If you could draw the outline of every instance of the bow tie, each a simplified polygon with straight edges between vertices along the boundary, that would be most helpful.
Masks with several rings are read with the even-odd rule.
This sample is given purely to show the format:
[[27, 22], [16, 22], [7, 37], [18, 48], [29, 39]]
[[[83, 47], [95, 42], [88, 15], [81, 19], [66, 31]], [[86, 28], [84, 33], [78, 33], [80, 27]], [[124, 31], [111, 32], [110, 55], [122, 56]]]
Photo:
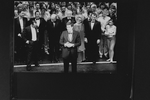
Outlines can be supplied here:
[[39, 19], [34, 19], [37, 20], [41, 20]]

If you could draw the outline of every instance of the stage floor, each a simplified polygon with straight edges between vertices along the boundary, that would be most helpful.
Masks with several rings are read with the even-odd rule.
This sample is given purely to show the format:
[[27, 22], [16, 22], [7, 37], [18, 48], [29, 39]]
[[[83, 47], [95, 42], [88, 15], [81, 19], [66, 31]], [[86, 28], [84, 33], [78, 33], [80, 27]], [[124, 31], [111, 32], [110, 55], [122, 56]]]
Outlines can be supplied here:
[[[100, 62], [96, 62], [96, 64], [94, 64], [91, 62], [86, 62], [78, 63], [77, 66], [77, 72], [80, 73], [115, 73], [117, 69], [117, 64], [115, 60], [113, 63], [112, 63], [105, 61], [98, 61]], [[64, 67], [63, 68], [63, 63], [46, 63], [44, 64], [40, 64], [40, 67], [34, 67], [34, 65], [31, 66], [33, 66], [31, 71], [26, 71], [26, 65], [15, 65], [14, 68], [14, 72], [42, 72], [57, 73], [63, 73]], [[69, 72], [71, 72], [71, 65], [69, 68]]]

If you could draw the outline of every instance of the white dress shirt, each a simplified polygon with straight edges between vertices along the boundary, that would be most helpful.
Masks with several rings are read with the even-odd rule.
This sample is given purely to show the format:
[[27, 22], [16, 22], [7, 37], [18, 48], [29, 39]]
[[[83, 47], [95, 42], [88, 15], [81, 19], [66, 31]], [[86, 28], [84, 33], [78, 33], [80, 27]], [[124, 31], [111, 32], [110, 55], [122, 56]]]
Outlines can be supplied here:
[[73, 31], [69, 33], [68, 34], [68, 40], [71, 42], [73, 39]]
[[40, 23], [40, 19], [36, 20], [38, 19], [35, 19], [38, 26], [39, 28]]
[[19, 20], [22, 33], [23, 31], [23, 27], [24, 29], [23, 22], [23, 18], [19, 17]]
[[91, 22], [91, 30], [93, 30], [94, 25], [95, 24]]
[[36, 41], [37, 40], [37, 36], [36, 29], [31, 26], [32, 39], [32, 41]]

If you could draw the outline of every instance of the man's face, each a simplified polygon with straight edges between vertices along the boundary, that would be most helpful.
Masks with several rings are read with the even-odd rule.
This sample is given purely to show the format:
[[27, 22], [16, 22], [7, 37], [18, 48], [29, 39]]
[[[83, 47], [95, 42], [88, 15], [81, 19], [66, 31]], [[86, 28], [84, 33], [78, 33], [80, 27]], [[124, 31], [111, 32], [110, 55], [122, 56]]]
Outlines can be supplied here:
[[91, 17], [92, 21], [95, 21], [96, 19], [96, 15], [92, 14]]
[[103, 8], [106, 6], [102, 5], [100, 7], [101, 9], [105, 9]]
[[65, 7], [62, 7], [62, 12], [65, 12]]
[[56, 20], [56, 16], [50, 19], [52, 20], [50, 21], [55, 22]]
[[71, 6], [68, 6], [68, 9], [71, 10]]
[[40, 5], [38, 4], [36, 4], [36, 8], [39, 9], [40, 7]]
[[38, 19], [40, 18], [40, 13], [38, 12], [35, 13], [35, 18]]
[[82, 18], [78, 17], [80, 18], [77, 18], [77, 23], [81, 23], [82, 22]]
[[24, 17], [25, 14], [22, 12], [18, 15], [21, 17]]
[[113, 25], [113, 21], [111, 19], [109, 22], [109, 25]]
[[73, 28], [71, 25], [67, 25], [66, 27], [68, 32], [72, 32]]

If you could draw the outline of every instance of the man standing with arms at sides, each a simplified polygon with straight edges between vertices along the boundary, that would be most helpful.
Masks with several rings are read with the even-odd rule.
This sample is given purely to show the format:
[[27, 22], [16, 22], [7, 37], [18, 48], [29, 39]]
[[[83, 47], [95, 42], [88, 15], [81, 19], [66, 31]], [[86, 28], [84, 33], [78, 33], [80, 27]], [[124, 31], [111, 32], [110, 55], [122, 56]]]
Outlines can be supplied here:
[[96, 21], [96, 15], [97, 17], [96, 13], [92, 13], [91, 17], [91, 21], [90, 21], [86, 24], [85, 25], [85, 41], [87, 44], [87, 48], [86, 46], [87, 52], [87, 57], [88, 61], [92, 61], [93, 63], [94, 64], [95, 64], [99, 57], [98, 46], [99, 42], [100, 43], [101, 34], [101, 30], [100, 26], [101, 28], [100, 22]]
[[81, 44], [80, 34], [78, 32], [74, 31], [73, 30], [73, 24], [69, 22], [66, 24], [66, 27], [67, 31], [63, 31], [63, 33], [61, 35], [60, 40], [60, 44], [63, 46], [62, 51], [62, 55], [64, 66], [64, 72], [67, 73], [68, 73], [69, 69], [69, 62], [71, 62], [72, 68], [72, 72], [75, 73], [77, 72], [77, 46], [78, 48]]

